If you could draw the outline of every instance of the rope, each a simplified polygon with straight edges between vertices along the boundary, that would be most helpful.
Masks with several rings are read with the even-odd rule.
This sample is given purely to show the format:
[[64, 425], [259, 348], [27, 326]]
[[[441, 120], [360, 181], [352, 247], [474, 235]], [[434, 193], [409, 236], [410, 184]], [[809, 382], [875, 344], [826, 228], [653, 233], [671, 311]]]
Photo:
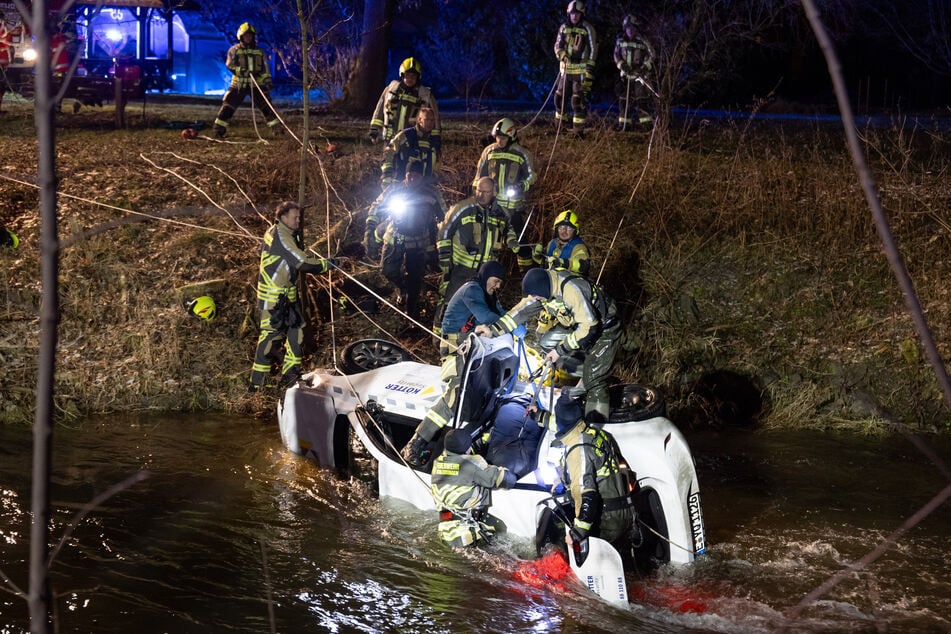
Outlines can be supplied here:
[[[559, 140], [562, 124], [564, 118], [566, 86], [567, 81], [566, 80], [562, 86], [560, 116], [557, 120], [556, 133], [552, 146], [545, 170], [542, 176], [543, 182], [546, 178]], [[555, 84], [556, 86], [561, 79], [562, 75], [560, 71]]]
[[685, 547], [663, 535], [647, 524], [638, 515], [637, 519], [637, 523], [662, 540], [671, 546], [676, 547], [695, 556], [702, 553], [691, 548]]
[[[227, 235], [228, 236], [245, 238], [250, 236], [243, 233], [212, 228], [204, 226], [142, 212], [127, 208], [121, 207], [75, 195], [59, 190], [56, 195], [63, 197], [93, 205], [143, 217], [158, 221], [200, 230]], [[0, 173], [0, 178], [14, 183], [39, 189], [38, 185]], [[260, 239], [252, 236], [255, 241], [259, 243]]]
[[[652, 147], [654, 142], [656, 131], [656, 119], [655, 119], [647, 147], [646, 157], [643, 166], [629, 198], [627, 204], [631, 204], [646, 174], [647, 169], [649, 165], [652, 153]], [[594, 283], [599, 284], [609, 258], [627, 216], [625, 212], [618, 221], [618, 225], [607, 249], [596, 279]]]
[[[246, 228], [228, 211], [216, 202], [203, 190], [195, 184], [171, 169], [159, 165], [149, 158], [144, 154], [140, 153], [140, 158], [154, 167], [159, 170], [170, 174], [181, 180], [187, 185], [202, 195], [215, 207], [219, 209], [229, 216], [238, 228], [253, 239], [259, 240], [259, 238], [253, 234]], [[251, 202], [244, 191], [238, 185], [238, 188], [252, 206], [259, 217], [264, 218], [264, 217]], [[223, 172], [220, 168], [216, 168], [223, 174], [233, 181], [237, 187], [236, 181], [228, 175]], [[177, 155], [169, 152], [168, 154]]]

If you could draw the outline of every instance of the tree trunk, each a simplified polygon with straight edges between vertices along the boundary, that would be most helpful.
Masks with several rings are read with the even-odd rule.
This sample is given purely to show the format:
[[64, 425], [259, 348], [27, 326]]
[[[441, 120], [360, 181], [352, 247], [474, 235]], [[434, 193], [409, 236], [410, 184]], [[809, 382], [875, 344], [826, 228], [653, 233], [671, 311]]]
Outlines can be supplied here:
[[41, 229], [41, 264], [42, 296], [40, 314], [40, 343], [33, 438], [32, 497], [32, 519], [30, 545], [29, 605], [31, 633], [52, 632], [48, 562], [50, 551], [50, 500], [49, 485], [51, 465], [53, 432], [53, 398], [58, 317], [58, 277], [59, 249], [56, 211], [57, 201], [57, 187], [55, 169], [55, 131], [53, 120], [55, 101], [51, 83], [51, 52], [47, 8], [47, 0], [34, 0], [31, 28], [35, 38], [35, 49], [38, 53], [35, 68], [35, 120], [38, 148], [38, 177]]
[[364, 0], [364, 15], [363, 32], [360, 51], [355, 65], [343, 90], [344, 95], [341, 105], [347, 111], [354, 114], [370, 114], [381, 91], [387, 75], [387, 57], [389, 45], [389, 38], [394, 0]]

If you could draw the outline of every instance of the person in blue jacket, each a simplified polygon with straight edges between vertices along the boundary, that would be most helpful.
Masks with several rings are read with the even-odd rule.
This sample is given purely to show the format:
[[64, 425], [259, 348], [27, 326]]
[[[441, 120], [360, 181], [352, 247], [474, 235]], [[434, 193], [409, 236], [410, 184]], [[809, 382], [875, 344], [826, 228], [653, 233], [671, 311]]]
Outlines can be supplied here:
[[494, 324], [504, 313], [496, 294], [504, 279], [504, 268], [496, 261], [489, 261], [481, 265], [476, 276], [465, 283], [453, 294], [447, 306], [442, 323], [443, 340], [440, 346], [440, 353], [443, 358], [442, 377], [447, 385], [442, 397], [435, 403], [418, 426], [413, 436], [404, 448], [403, 456], [409, 465], [416, 467], [421, 466], [427, 462], [431, 443], [435, 441], [441, 432], [452, 420], [459, 396], [464, 357], [456, 353], [457, 347], [477, 325]]

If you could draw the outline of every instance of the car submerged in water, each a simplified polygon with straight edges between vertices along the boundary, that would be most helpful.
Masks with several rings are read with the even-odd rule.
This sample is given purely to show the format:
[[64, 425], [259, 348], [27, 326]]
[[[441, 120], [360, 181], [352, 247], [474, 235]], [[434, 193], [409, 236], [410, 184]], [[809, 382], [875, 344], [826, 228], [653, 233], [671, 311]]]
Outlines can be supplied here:
[[[332, 370], [314, 370], [286, 390], [277, 410], [284, 447], [325, 467], [347, 470], [354, 464], [354, 447], [365, 449], [374, 458], [379, 497], [403, 500], [422, 510], [437, 509], [430, 492], [430, 475], [425, 468], [410, 468], [399, 453], [431, 406], [441, 397], [445, 386], [440, 367], [410, 360], [410, 355], [396, 344], [379, 339], [358, 341], [344, 349], [343, 375]], [[693, 459], [684, 437], [668, 418], [661, 394], [648, 387], [629, 383], [610, 387], [611, 414], [605, 428], [614, 438], [635, 483], [633, 492], [639, 537], [628, 560], [641, 570], [664, 564], [691, 564], [706, 548], [698, 482]], [[543, 408], [553, 403], [562, 388], [542, 384], [540, 354], [529, 354], [513, 337], [479, 338], [472, 335], [465, 365], [467, 369], [460, 407], [467, 412], [491, 412], [495, 400], [523, 394]], [[488, 513], [494, 524], [509, 534], [532, 540], [540, 551], [545, 532], [545, 524], [553, 506], [552, 489], [560, 456], [551, 445], [555, 432], [546, 426], [533, 443], [520, 449], [530, 458], [514, 488], [494, 490]], [[493, 442], [491, 419], [485, 421], [489, 451]]]

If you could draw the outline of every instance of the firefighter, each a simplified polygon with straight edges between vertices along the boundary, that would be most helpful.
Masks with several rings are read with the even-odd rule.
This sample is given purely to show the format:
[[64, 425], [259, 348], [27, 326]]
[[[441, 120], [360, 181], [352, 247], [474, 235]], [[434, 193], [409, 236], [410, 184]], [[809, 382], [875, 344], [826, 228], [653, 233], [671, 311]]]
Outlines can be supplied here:
[[498, 260], [503, 242], [514, 252], [518, 250], [518, 240], [503, 211], [496, 202], [496, 186], [492, 178], [485, 176], [477, 181], [475, 195], [459, 202], [451, 208], [438, 229], [437, 244], [438, 256], [442, 279], [439, 289], [440, 303], [436, 310], [434, 329], [438, 335], [446, 301], [468, 280], [474, 276], [484, 262]]
[[582, 384], [587, 393], [585, 418], [592, 424], [603, 424], [608, 421], [609, 409], [607, 382], [620, 342], [622, 330], [615, 302], [602, 288], [582, 276], [558, 269], [549, 270], [533, 268], [523, 277], [522, 286], [524, 298], [492, 326], [476, 326], [475, 333], [481, 336], [495, 336], [511, 332], [536, 316], [540, 333], [555, 323], [568, 330], [568, 336], [546, 355], [548, 361], [563, 367], [575, 362], [582, 363]]
[[590, 257], [586, 246], [579, 234], [579, 223], [577, 215], [571, 210], [566, 210], [554, 218], [553, 226], [554, 236], [546, 248], [539, 244], [534, 247], [533, 256], [535, 263], [554, 269], [565, 270], [582, 275], [587, 276], [590, 270]]
[[619, 98], [619, 117], [616, 129], [620, 131], [633, 130], [636, 115], [638, 124], [649, 124], [652, 120], [650, 113], [645, 107], [651, 96], [648, 86], [648, 74], [652, 68], [654, 53], [649, 43], [639, 34], [637, 17], [629, 14], [624, 17], [622, 24], [622, 32], [617, 36], [613, 56], [620, 75], [615, 87], [616, 94]]
[[[485, 148], [479, 160], [473, 187], [477, 187], [479, 179], [487, 176], [492, 178], [497, 186], [496, 202], [505, 212], [510, 225], [517, 236], [521, 236], [526, 219], [524, 213], [526, 194], [536, 179], [530, 153], [518, 143], [516, 123], [508, 117], [500, 119], [494, 126], [491, 133], [496, 141]], [[519, 249], [517, 253], [518, 265], [523, 272], [532, 266], [532, 254], [530, 245]]]
[[275, 344], [281, 337], [285, 337], [285, 352], [283, 362], [281, 385], [289, 385], [300, 377], [304, 321], [298, 298], [297, 283], [300, 273], [323, 273], [339, 264], [338, 260], [308, 257], [300, 242], [301, 209], [295, 202], [283, 202], [275, 210], [275, 223], [266, 231], [261, 252], [257, 290], [258, 304], [261, 312], [259, 337], [250, 380], [249, 391], [257, 391], [262, 388], [271, 369], [270, 355]]
[[423, 167], [423, 177], [431, 184], [435, 184], [439, 160], [438, 143], [434, 144], [432, 134], [435, 123], [435, 113], [430, 107], [422, 107], [419, 111], [416, 124], [401, 131], [391, 140], [384, 151], [381, 181], [384, 189], [396, 182], [404, 181], [407, 164], [411, 159], [419, 162]]
[[447, 303], [445, 312], [442, 318], [441, 330], [445, 343], [445, 350], [441, 356], [445, 357], [459, 345], [460, 337], [464, 337], [479, 324], [491, 324], [498, 320], [504, 313], [498, 298], [498, 292], [502, 285], [505, 275], [502, 265], [496, 261], [489, 261], [481, 265], [476, 275], [460, 287], [451, 297]]
[[429, 460], [431, 444], [454, 417], [460, 395], [461, 381], [466, 358], [457, 351], [462, 339], [478, 325], [495, 323], [504, 313], [496, 295], [504, 278], [503, 268], [497, 261], [488, 261], [480, 267], [477, 276], [461, 286], [450, 299], [442, 321], [444, 340], [439, 347], [442, 358], [441, 378], [446, 384], [441, 397], [429, 410], [416, 429], [413, 436], [404, 448], [403, 458], [412, 466], [422, 466]]
[[412, 319], [419, 319], [419, 300], [427, 262], [435, 256], [434, 237], [438, 220], [446, 213], [446, 205], [440, 192], [424, 181], [422, 162], [410, 160], [406, 170], [404, 181], [385, 190], [370, 208], [367, 219], [365, 238], [368, 257], [375, 259], [378, 255], [382, 244], [382, 273], [397, 290], [397, 305], [406, 307], [407, 312]]
[[560, 481], [571, 500], [573, 508], [573, 521], [569, 533], [573, 541], [578, 541], [576, 552], [585, 550], [583, 542], [590, 535], [615, 543], [631, 535], [634, 528], [634, 515], [631, 480], [616, 442], [608, 432], [588, 424], [585, 419], [581, 405], [567, 390], [562, 392], [555, 406], [556, 435], [551, 447], [562, 450], [557, 469]]
[[402, 61], [399, 70], [400, 79], [391, 81], [381, 94], [372, 117], [368, 137], [374, 145], [382, 135], [383, 142], [389, 142], [398, 132], [414, 125], [420, 108], [429, 107], [434, 113], [434, 127], [432, 131], [432, 141], [438, 154], [440, 147], [440, 127], [437, 103], [429, 87], [420, 85], [421, 75], [421, 65], [415, 57], [409, 57]]
[[560, 123], [567, 118], [567, 107], [570, 103], [573, 129], [580, 135], [586, 122], [588, 104], [594, 77], [595, 63], [597, 55], [597, 39], [594, 27], [585, 18], [585, 4], [579, 0], [572, 0], [567, 7], [568, 21], [560, 26], [554, 47], [554, 53], [560, 64], [560, 71], [555, 94], [556, 120]]
[[452, 429], [445, 436], [445, 449], [434, 462], [431, 480], [431, 492], [438, 509], [440, 521], [437, 530], [444, 542], [453, 547], [463, 547], [486, 540], [494, 534], [494, 527], [488, 522], [487, 510], [491, 503], [491, 490], [499, 488], [511, 489], [516, 484], [516, 475], [505, 468], [489, 464], [482, 456], [470, 454], [471, 438], [463, 429]]
[[269, 101], [269, 94], [273, 86], [273, 81], [268, 68], [268, 62], [264, 51], [256, 44], [256, 31], [250, 23], [244, 22], [237, 30], [238, 42], [227, 51], [226, 66], [233, 74], [230, 85], [223, 98], [223, 102], [214, 123], [214, 133], [216, 138], [225, 138], [230, 120], [247, 95], [251, 95], [252, 103], [260, 109], [266, 119], [268, 127], [275, 133], [279, 133], [279, 121]]

